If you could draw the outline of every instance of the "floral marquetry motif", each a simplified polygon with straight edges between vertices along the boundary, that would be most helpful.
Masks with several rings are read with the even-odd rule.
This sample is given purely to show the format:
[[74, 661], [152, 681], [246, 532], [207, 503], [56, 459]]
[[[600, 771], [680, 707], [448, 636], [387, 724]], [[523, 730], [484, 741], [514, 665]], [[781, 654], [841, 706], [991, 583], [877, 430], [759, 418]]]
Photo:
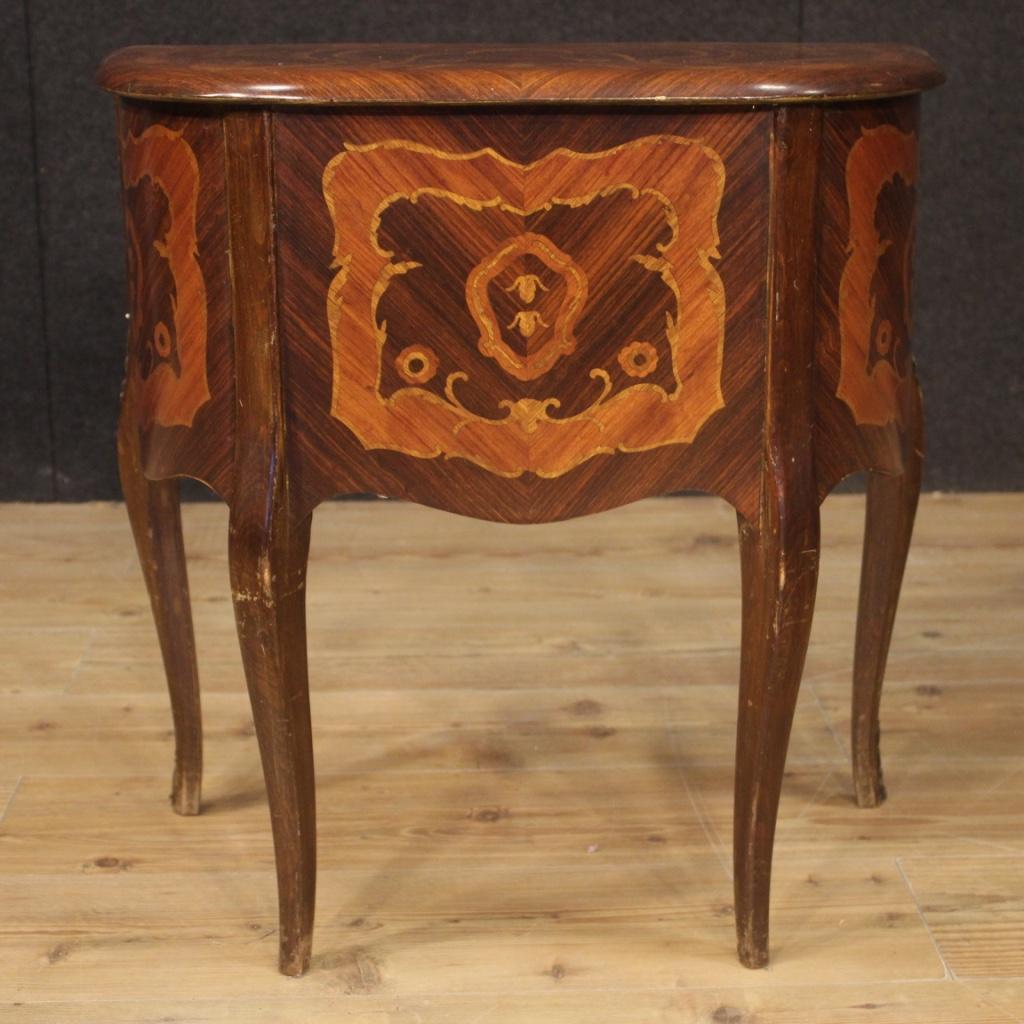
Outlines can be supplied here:
[[642, 341], [635, 341], [621, 349], [618, 356], [618, 360], [624, 372], [631, 377], [646, 377], [656, 369], [658, 360], [657, 351], [650, 343]]
[[849, 207], [849, 253], [839, 286], [839, 314], [841, 367], [838, 396], [849, 406], [857, 423], [882, 426], [892, 421], [903, 422], [903, 391], [909, 380], [911, 314], [910, 306], [917, 153], [916, 136], [891, 125], [866, 129], [850, 150], [846, 165], [846, 190]]
[[432, 379], [437, 370], [437, 358], [431, 349], [425, 346], [409, 346], [396, 357], [395, 363], [399, 373], [408, 384], [423, 384]]
[[141, 414], [143, 425], [191, 426], [195, 413], [210, 397], [206, 376], [207, 304], [206, 288], [197, 253], [197, 210], [199, 190], [199, 166], [194, 152], [181, 133], [155, 123], [140, 134], [126, 133], [122, 149], [129, 279], [131, 348], [142, 383]]
[[[493, 356], [508, 373], [521, 380], [531, 380], [543, 375], [560, 356], [575, 349], [576, 341], [572, 331], [587, 300], [588, 279], [583, 270], [547, 237], [527, 232], [504, 243], [497, 252], [488, 256], [471, 271], [466, 283], [466, 302], [480, 330], [479, 348], [484, 354]], [[508, 269], [534, 265], [545, 273], [554, 273], [557, 283], [548, 284], [536, 273], [518, 273], [510, 284], [500, 288], [507, 296], [510, 292], [525, 308], [510, 308], [511, 318], [503, 327], [489, 295], [492, 286]], [[536, 342], [524, 344], [522, 352], [516, 352], [502, 335], [509, 330]], [[549, 322], [544, 319], [544, 306], [555, 307], [548, 312]], [[539, 298], [541, 308], [527, 308]]]
[[458, 457], [503, 476], [557, 477], [598, 454], [690, 443], [711, 414], [723, 406], [721, 380], [725, 314], [725, 289], [712, 261], [719, 257], [717, 218], [725, 181], [724, 163], [712, 149], [688, 138], [656, 135], [595, 153], [558, 149], [529, 164], [515, 163], [489, 148], [458, 154], [403, 140], [348, 146], [325, 167], [322, 190], [335, 228], [335, 270], [326, 301], [333, 359], [332, 415], [349, 427], [366, 449], [388, 449], [421, 458]]

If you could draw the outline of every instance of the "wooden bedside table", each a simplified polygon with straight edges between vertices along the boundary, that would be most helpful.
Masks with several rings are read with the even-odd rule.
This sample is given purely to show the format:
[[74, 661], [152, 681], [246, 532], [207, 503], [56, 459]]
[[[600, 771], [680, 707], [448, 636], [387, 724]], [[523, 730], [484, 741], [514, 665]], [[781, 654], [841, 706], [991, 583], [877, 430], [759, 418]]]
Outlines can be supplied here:
[[881, 684], [921, 480], [922, 413], [910, 348], [910, 286], [917, 163], [918, 93], [943, 79], [924, 52], [903, 46], [668, 44], [655, 45], [130, 47], [108, 57], [98, 81], [117, 96], [132, 318], [118, 444], [122, 482], [167, 670], [177, 741], [172, 801], [179, 814], [199, 812], [201, 744], [198, 680], [175, 476], [202, 479], [230, 505], [230, 567], [236, 617], [269, 796], [280, 892], [280, 970], [300, 975], [309, 965], [315, 882], [314, 782], [306, 662], [304, 587], [312, 509], [329, 496], [372, 491], [494, 521], [533, 523], [567, 518], [690, 487], [724, 497], [738, 512], [743, 584], [743, 620], [734, 822], [735, 904], [740, 961], [753, 968], [767, 963], [770, 860], [786, 751], [812, 617], [818, 564], [818, 503], [850, 472], [869, 471], [865, 544], [854, 673], [852, 750], [857, 803], [872, 807], [884, 798], [877, 746]]

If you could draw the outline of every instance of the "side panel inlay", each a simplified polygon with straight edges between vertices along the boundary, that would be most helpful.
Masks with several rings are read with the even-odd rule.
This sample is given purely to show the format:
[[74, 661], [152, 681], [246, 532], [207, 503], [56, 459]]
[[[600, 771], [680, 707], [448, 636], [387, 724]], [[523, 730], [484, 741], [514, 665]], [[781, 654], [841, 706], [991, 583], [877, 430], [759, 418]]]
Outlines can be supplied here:
[[849, 210], [849, 253], [839, 287], [839, 313], [841, 365], [838, 396], [849, 406], [857, 423], [881, 426], [894, 420], [902, 423], [902, 390], [909, 380], [911, 314], [910, 308], [917, 152], [916, 136], [891, 125], [866, 129], [851, 149], [846, 163], [846, 188]]
[[130, 306], [129, 343], [134, 354], [136, 371], [142, 379], [139, 410], [141, 426], [191, 426], [197, 410], [210, 399], [207, 377], [207, 291], [197, 252], [197, 210], [199, 191], [199, 166], [194, 152], [181, 133], [156, 123], [138, 134], [128, 131], [122, 137]]
[[692, 441], [702, 426], [724, 404], [721, 386], [726, 294], [713, 260], [719, 259], [717, 219], [725, 184], [724, 162], [712, 148], [690, 138], [654, 135], [595, 153], [556, 149], [532, 163], [518, 164], [489, 148], [453, 153], [398, 138], [364, 145], [350, 143], [326, 165], [322, 191], [334, 225], [334, 277], [326, 299], [334, 371], [330, 413], [352, 430], [366, 450], [386, 449], [421, 458], [459, 457], [500, 476], [557, 477], [601, 453], [641, 451]]
[[883, 102], [835, 106], [825, 111], [818, 193], [818, 282], [816, 299], [815, 450], [817, 485], [822, 499], [847, 475], [864, 470], [895, 474], [903, 471], [903, 432], [914, 409], [917, 388], [911, 352], [911, 283], [916, 199], [918, 98], [906, 97]]

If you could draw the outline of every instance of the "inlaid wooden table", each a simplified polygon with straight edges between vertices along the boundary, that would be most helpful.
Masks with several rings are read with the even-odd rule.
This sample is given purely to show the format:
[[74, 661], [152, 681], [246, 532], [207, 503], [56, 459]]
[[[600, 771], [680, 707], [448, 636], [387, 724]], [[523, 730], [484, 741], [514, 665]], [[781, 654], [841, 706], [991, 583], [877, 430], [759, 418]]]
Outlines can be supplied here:
[[941, 82], [941, 72], [922, 51], [894, 45], [623, 45], [134, 47], [109, 56], [98, 79], [117, 96], [131, 315], [118, 447], [125, 496], [157, 624], [176, 726], [173, 807], [185, 815], [199, 811], [201, 764], [199, 693], [177, 487], [180, 476], [202, 479], [230, 505], [230, 571], [236, 617], [270, 802], [279, 883], [281, 971], [299, 975], [309, 966], [315, 883], [314, 781], [307, 681], [304, 588], [312, 509], [331, 495], [375, 492], [497, 522], [535, 523], [567, 518], [690, 487], [724, 497], [739, 514], [743, 615], [734, 823], [735, 909], [741, 963], [766, 964], [772, 847], [787, 744], [810, 630], [819, 556], [819, 502], [852, 471], [869, 472], [863, 570], [855, 649], [852, 741], [856, 802], [871, 807], [884, 798], [878, 750], [881, 683], [921, 480], [922, 413], [910, 348], [910, 283], [917, 170], [918, 93]]

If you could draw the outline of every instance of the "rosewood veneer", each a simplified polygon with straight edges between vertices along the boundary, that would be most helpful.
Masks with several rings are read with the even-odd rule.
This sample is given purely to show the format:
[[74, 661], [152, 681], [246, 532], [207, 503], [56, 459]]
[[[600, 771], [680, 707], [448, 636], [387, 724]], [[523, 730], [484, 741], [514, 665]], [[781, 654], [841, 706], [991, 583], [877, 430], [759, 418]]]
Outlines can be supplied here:
[[108, 57], [98, 81], [117, 96], [131, 315], [118, 447], [123, 486], [167, 670], [177, 740], [172, 803], [184, 815], [199, 812], [201, 764], [199, 693], [176, 477], [202, 479], [230, 505], [230, 572], [238, 628], [270, 802], [279, 883], [281, 971], [300, 975], [309, 965], [315, 882], [314, 781], [307, 682], [304, 589], [312, 510], [334, 494], [379, 493], [494, 521], [533, 523], [567, 518], [690, 487], [721, 496], [737, 509], [742, 565], [743, 617], [734, 822], [735, 906], [740, 961], [753, 968], [767, 963], [771, 854], [786, 751], [813, 611], [819, 552], [818, 503], [850, 472], [868, 471], [866, 533], [855, 650], [852, 743], [856, 802], [872, 807], [883, 799], [877, 724], [882, 679], [921, 480], [922, 411], [910, 348], [910, 288], [917, 165], [918, 93], [941, 82], [941, 72], [922, 51], [896, 45], [664, 45], [131, 47]]

